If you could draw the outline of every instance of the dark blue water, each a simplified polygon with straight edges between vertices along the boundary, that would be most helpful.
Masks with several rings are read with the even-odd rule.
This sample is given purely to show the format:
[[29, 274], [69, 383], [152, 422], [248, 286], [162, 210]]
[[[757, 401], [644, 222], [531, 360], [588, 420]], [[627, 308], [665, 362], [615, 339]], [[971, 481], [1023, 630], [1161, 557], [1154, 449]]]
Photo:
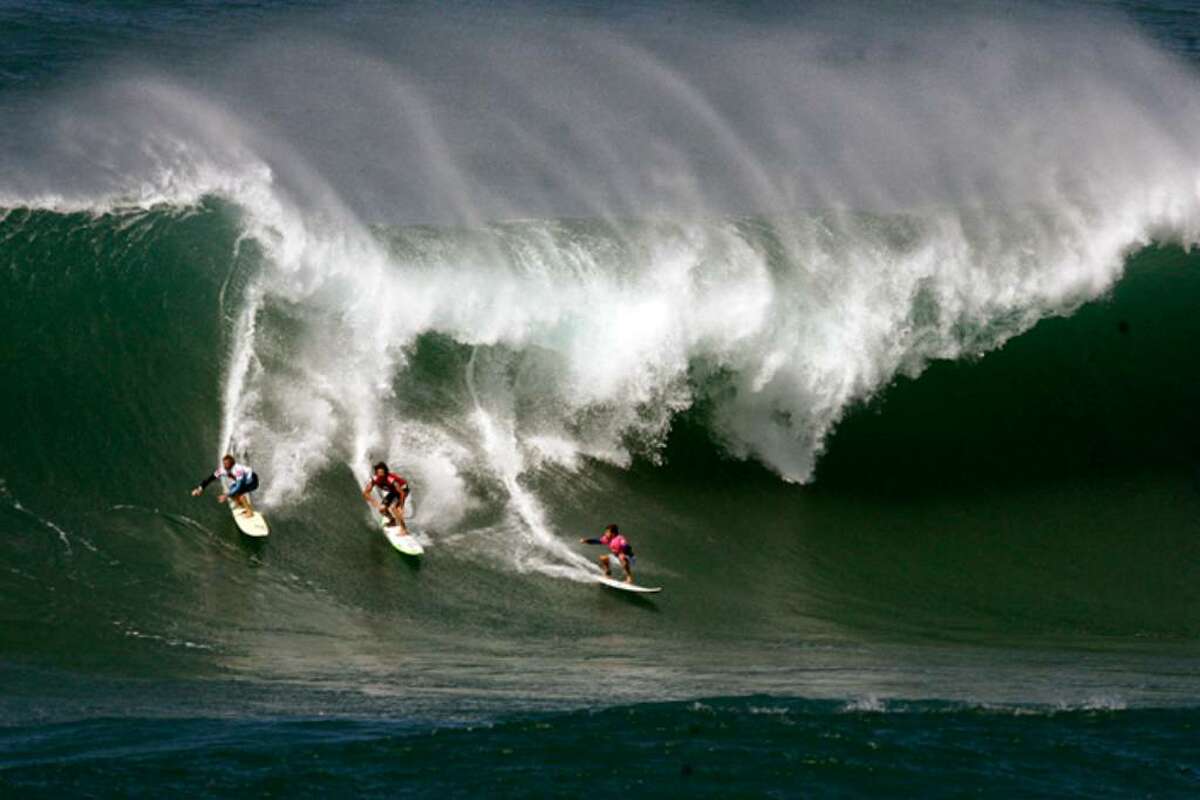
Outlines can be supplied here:
[[25, 797], [72, 789], [103, 796], [139, 795], [151, 789], [205, 796], [322, 796], [330, 792], [427, 797], [620, 795], [728, 797], [732, 796], [1037, 797], [1184, 797], [1195, 793], [1200, 769], [1193, 747], [1196, 719], [1192, 711], [970, 707], [939, 703], [897, 703], [860, 706], [758, 696], [741, 699], [708, 699], [685, 703], [656, 703], [563, 714], [514, 715], [502, 722], [426, 727], [394, 721], [303, 719], [261, 720], [99, 720], [7, 730], [3, 746], [6, 783]]

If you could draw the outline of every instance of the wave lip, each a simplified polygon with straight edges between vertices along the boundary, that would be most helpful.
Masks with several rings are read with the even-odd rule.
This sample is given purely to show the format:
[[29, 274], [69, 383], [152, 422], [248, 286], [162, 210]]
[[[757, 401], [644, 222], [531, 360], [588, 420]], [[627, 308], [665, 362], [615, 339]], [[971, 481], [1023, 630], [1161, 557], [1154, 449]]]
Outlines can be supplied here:
[[[103, 212], [122, 207], [192, 207], [213, 195], [238, 205], [246, 234], [264, 249], [261, 273], [243, 295], [226, 376], [221, 440], [256, 450], [277, 475], [296, 476], [273, 497], [283, 503], [328, 463], [325, 452], [358, 466], [367, 451], [395, 449], [398, 419], [378, 411], [421, 336], [444, 335], [465, 346], [493, 348], [527, 369], [531, 384], [503, 387], [516, 417], [508, 421], [533, 464], [537, 440], [618, 464], [658, 452], [675, 415], [703, 402], [718, 442], [735, 456], [757, 459], [788, 481], [809, 482], [828, 436], [850, 408], [933, 360], [965, 358], [993, 349], [1046, 316], [1065, 314], [1112, 288], [1130, 251], [1152, 240], [1197, 242], [1200, 163], [1183, 134], [1200, 123], [1200, 94], [1193, 74], [1112, 18], [1025, 9], [1002, 20], [962, 9], [918, 20], [813, 14], [764, 26], [698, 14], [687, 37], [648, 21], [652, 35], [549, 17], [535, 26], [516, 13], [503, 28], [522, 47], [489, 47], [500, 34], [483, 19], [459, 28], [417, 12], [402, 31], [381, 18], [376, 41], [318, 40], [293, 31], [262, 51], [232, 52], [229, 68], [185, 77], [166, 69], [124, 68], [86, 97], [47, 98], [31, 111], [39, 137], [15, 137], [0, 154], [10, 180], [0, 205]], [[438, 424], [403, 436], [433, 441], [439, 463], [471, 445]], [[292, 347], [285, 370], [264, 349], [285, 316]], [[266, 60], [296, 72], [287, 81], [257, 67]], [[418, 229], [393, 222], [424, 217], [440, 226]], [[295, 114], [299, 80], [310, 117]], [[446, 80], [468, 68], [478, 81]]]

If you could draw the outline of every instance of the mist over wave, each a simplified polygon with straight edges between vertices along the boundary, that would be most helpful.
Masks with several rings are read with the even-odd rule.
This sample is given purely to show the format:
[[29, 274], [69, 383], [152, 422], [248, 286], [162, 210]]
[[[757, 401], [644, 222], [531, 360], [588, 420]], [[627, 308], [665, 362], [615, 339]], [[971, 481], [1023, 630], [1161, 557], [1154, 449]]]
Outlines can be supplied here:
[[[197, 75], [160, 64], [121, 64], [14, 112], [0, 157], [2, 207], [113, 214], [137, 229], [138, 209], [169, 207], [184, 215], [215, 195], [237, 207], [241, 232], [230, 248], [218, 300], [222, 334], [219, 450], [246, 452], [271, 480], [261, 493], [267, 507], [286, 515], [322, 472], [345, 465], [357, 476], [372, 458], [396, 454], [421, 488], [422, 513], [452, 528], [496, 495], [507, 498], [489, 529], [520, 533], [516, 564], [580, 576], [584, 562], [559, 544], [527, 479], [539, 466], [575, 472], [588, 458], [626, 467], [637, 457], [656, 460], [679, 412], [702, 406], [712, 440], [729, 454], [761, 462], [789, 482], [810, 481], [828, 436], [848, 411], [902, 375], [915, 376], [932, 360], [976, 355], [1112, 289], [1130, 252], [1152, 241], [1196, 242], [1200, 223], [1200, 157], [1190, 136], [1200, 122], [1200, 85], [1192, 72], [1119, 21], [1023, 7], [1004, 17], [940, 5], [929, 10], [813, 11], [757, 23], [709, 12], [681, 29], [665, 14], [605, 24], [535, 12], [443, 18], [427, 9], [375, 20], [370, 34], [314, 36], [318, 15], [259, 44], [223, 54], [224, 64]], [[434, 380], [417, 356], [446, 341]]]

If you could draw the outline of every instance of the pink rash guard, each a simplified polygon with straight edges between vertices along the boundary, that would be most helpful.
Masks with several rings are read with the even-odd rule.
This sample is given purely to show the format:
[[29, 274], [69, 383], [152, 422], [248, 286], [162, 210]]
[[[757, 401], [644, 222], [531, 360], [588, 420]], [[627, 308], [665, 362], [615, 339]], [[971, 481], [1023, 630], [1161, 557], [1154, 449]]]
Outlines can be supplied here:
[[619, 556], [624, 553], [629, 553], [632, 549], [625, 537], [621, 533], [614, 536], [610, 532], [605, 532], [600, 539], [600, 543], [608, 547], [613, 554]]

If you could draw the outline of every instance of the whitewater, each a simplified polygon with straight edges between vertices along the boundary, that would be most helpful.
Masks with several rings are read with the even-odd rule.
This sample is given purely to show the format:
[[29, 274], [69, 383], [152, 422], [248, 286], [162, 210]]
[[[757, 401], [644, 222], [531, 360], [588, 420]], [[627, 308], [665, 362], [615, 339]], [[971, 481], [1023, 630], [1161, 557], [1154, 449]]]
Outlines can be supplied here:
[[[220, 443], [251, 451], [274, 479], [263, 496], [276, 505], [295, 500], [313, 473], [336, 458], [358, 469], [374, 454], [404, 450], [441, 516], [467, 501], [453, 477], [480, 448], [461, 418], [421, 424], [396, 407], [394, 389], [417, 337], [435, 333], [486, 351], [488, 358], [535, 364], [516, 382], [496, 378], [488, 389], [526, 462], [577, 465], [582, 457], [624, 466], [636, 455], [654, 458], [677, 413], [705, 401], [716, 444], [737, 457], [756, 459], [789, 481], [810, 482], [828, 434], [850, 407], [931, 361], [981, 355], [1048, 316], [1065, 314], [1111, 290], [1129, 253], [1151, 242], [1195, 242], [1197, 165], [1186, 135], [1198, 121], [1195, 78], [1179, 64], [1122, 27], [1032, 11], [1025, 20], [952, 19], [925, 26], [898, 19], [875, 38], [858, 39], [853, 16], [758, 27], [724, 21], [690, 38], [655, 29], [641, 35], [554, 21], [466, 37], [431, 18], [420, 42], [400, 31], [385, 31], [396, 61], [331, 40], [282, 40], [237, 55], [215, 81], [116, 66], [103, 82], [36, 109], [18, 129], [39, 140], [7, 142], [2, 206], [130, 215], [138, 208], [190, 208], [211, 195], [237, 205], [247, 241], [264, 250], [260, 271], [231, 305]], [[272, 313], [289, 318], [286, 368], [263, 367]], [[299, 105], [316, 115], [300, 125]]]

